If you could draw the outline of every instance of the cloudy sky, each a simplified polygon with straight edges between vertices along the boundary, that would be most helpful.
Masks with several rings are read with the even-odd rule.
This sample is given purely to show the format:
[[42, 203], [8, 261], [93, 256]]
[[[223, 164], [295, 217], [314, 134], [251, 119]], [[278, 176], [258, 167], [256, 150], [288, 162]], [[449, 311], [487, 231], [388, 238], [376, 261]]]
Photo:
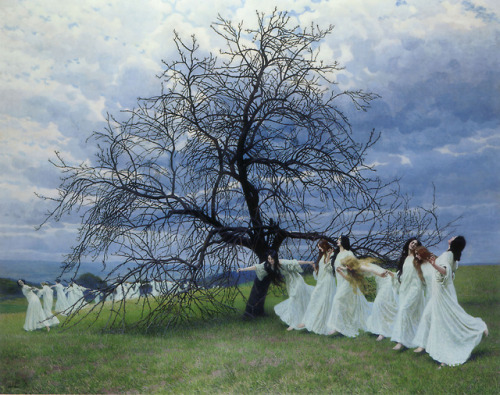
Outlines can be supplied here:
[[[49, 162], [58, 150], [68, 162], [79, 163], [92, 157], [93, 147], [85, 143], [92, 131], [103, 129], [107, 112], [120, 117], [120, 111], [134, 106], [138, 96], [147, 97], [159, 93], [159, 80], [155, 77], [162, 72], [161, 60], [172, 60], [175, 56], [172, 40], [174, 28], [183, 38], [195, 33], [202, 48], [208, 51], [221, 45], [209, 26], [219, 14], [236, 22], [255, 23], [255, 10], [269, 12], [277, 3], [280, 10], [288, 10], [299, 25], [306, 26], [313, 22], [321, 26], [335, 25], [334, 31], [321, 46], [325, 60], [338, 60], [346, 69], [337, 75], [341, 88], [362, 89], [378, 93], [381, 97], [368, 113], [350, 115], [355, 131], [377, 129], [383, 137], [370, 154], [369, 162], [375, 164], [382, 177], [401, 176], [403, 191], [413, 194], [416, 204], [431, 204], [434, 183], [439, 213], [443, 222], [462, 215], [457, 231], [467, 237], [468, 243], [462, 263], [481, 262], [500, 263], [500, 85], [499, 45], [500, 35], [500, 3], [496, 0], [445, 1], [423, 0], [295, 0], [203, 0], [109, 0], [59, 1], [51, 0], [1, 0], [0, 5], [0, 168], [0, 259], [44, 260], [59, 261], [76, 239], [76, 223], [71, 217], [35, 230], [50, 206], [34, 194], [54, 195], [60, 175]], [[436, 253], [447, 248], [444, 242]]]

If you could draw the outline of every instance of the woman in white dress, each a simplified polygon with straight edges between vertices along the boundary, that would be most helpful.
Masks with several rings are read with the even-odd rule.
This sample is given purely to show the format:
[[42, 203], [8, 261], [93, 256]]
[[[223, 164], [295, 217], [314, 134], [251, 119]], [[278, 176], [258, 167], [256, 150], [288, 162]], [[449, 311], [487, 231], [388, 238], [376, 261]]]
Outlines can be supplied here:
[[66, 315], [66, 311], [70, 306], [67, 299], [65, 291], [65, 287], [60, 283], [60, 279], [55, 279], [56, 284], [52, 286], [56, 291], [56, 298], [55, 312], [62, 315]]
[[87, 289], [87, 288], [82, 287], [75, 283], [76, 282], [71, 282], [67, 289], [67, 299], [69, 304], [72, 311], [76, 311], [82, 307], [86, 304], [83, 291]]
[[408, 348], [415, 347], [413, 341], [424, 307], [424, 288], [425, 286], [419, 277], [416, 269], [414, 265], [414, 250], [422, 244], [415, 238], [411, 238], [405, 243], [402, 254], [399, 261], [398, 272], [398, 277], [400, 281], [398, 311], [395, 318], [391, 340], [398, 343], [392, 349], [399, 350], [404, 346]]
[[27, 298], [28, 304], [25, 321], [23, 328], [27, 331], [31, 331], [45, 327], [50, 332], [50, 328], [46, 322], [44, 322], [47, 317], [46, 316], [43, 309], [38, 296], [34, 292], [34, 288], [26, 285], [24, 280], [20, 279], [17, 282], [18, 286], [22, 288], [22, 291], [25, 297]]
[[275, 283], [279, 283], [281, 277], [283, 277], [286, 285], [289, 298], [274, 307], [275, 312], [282, 321], [289, 325], [288, 331], [293, 330], [297, 325], [301, 323], [305, 311], [309, 302], [310, 297], [314, 287], [306, 284], [300, 273], [303, 271], [301, 265], [309, 264], [314, 265], [313, 261], [290, 260], [279, 259], [276, 251], [272, 250], [268, 252], [268, 258], [266, 262], [237, 270], [237, 272], [255, 270], [258, 279], [262, 281], [267, 276], [271, 276], [271, 280]]
[[425, 246], [420, 246], [415, 249], [415, 254], [414, 265], [417, 271], [419, 277], [424, 285], [424, 307], [430, 299], [432, 292], [432, 284], [434, 277], [435, 271], [429, 261], [429, 258], [433, 256]]
[[335, 258], [334, 266], [337, 274], [337, 289], [333, 300], [332, 309], [329, 317], [327, 323], [329, 330], [329, 334], [339, 333], [347, 337], [357, 337], [360, 329], [367, 331], [367, 321], [372, 309], [372, 303], [368, 302], [359, 287], [362, 283], [353, 282], [354, 278], [364, 279], [365, 275], [373, 271], [366, 265], [362, 265], [356, 258], [351, 250], [349, 237], [343, 235], [337, 241], [339, 252]]
[[295, 329], [301, 329], [306, 328], [308, 331], [323, 335], [327, 335], [330, 331], [327, 326], [327, 321], [332, 308], [333, 299], [335, 295], [336, 287], [335, 278], [333, 274], [333, 267], [331, 261], [331, 256], [333, 252], [333, 248], [327, 241], [322, 239], [318, 244], [319, 254], [318, 259], [315, 265], [315, 269], [317, 273], [317, 282], [312, 293], [302, 321]]
[[449, 239], [449, 249], [437, 258], [431, 256], [429, 259], [432, 266], [435, 270], [435, 275], [432, 285], [433, 289], [431, 299], [425, 308], [424, 315], [418, 328], [414, 341], [418, 347], [414, 352], [421, 352], [425, 349], [432, 358], [443, 365], [460, 365], [467, 361], [472, 351], [480, 342], [483, 335], [488, 336], [488, 328], [482, 319], [468, 315], [459, 304], [453, 282], [455, 272], [466, 242], [462, 235]]
[[[376, 284], [377, 288], [376, 295], [373, 305], [372, 312], [367, 321], [367, 330], [372, 333], [378, 335], [375, 341], [380, 341], [387, 337], [391, 337], [393, 330], [393, 325], [398, 309], [398, 302], [395, 294], [396, 290], [395, 282], [398, 281], [393, 272], [387, 270], [385, 275], [379, 275], [375, 277]], [[381, 272], [385, 269], [379, 268], [380, 272]]]
[[41, 282], [42, 288], [39, 294], [43, 297], [43, 308], [46, 318], [45, 323], [49, 326], [53, 326], [59, 324], [60, 322], [56, 316], [52, 313], [53, 299], [53, 291], [51, 287], [45, 282]]

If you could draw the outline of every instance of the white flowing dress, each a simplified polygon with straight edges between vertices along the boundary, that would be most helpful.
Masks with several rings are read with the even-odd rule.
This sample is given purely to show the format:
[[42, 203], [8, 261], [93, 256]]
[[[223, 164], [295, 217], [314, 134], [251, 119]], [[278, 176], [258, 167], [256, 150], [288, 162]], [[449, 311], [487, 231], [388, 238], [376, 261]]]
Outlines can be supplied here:
[[70, 307], [65, 292], [65, 288], [62, 284], [58, 283], [56, 283], [53, 287], [55, 288], [56, 292], [56, 300], [55, 311], [63, 315], [67, 315], [64, 312]]
[[[280, 319], [288, 325], [295, 328], [301, 323], [312, 293], [314, 289], [313, 286], [306, 284], [301, 274], [303, 270], [297, 260], [286, 260], [280, 259], [280, 271], [285, 280], [288, 295], [288, 299], [274, 306], [274, 310]], [[259, 269], [255, 268], [259, 280], [264, 279], [259, 277], [259, 272], [265, 271], [262, 263]]]
[[159, 284], [157, 281], [153, 281], [149, 284], [151, 284], [151, 294], [153, 297], [157, 297], [160, 296], [161, 292], [160, 294]]
[[424, 296], [424, 285], [420, 279], [416, 270], [413, 264], [414, 256], [408, 256], [403, 265], [403, 273], [401, 277], [401, 284], [399, 288], [399, 300], [398, 311], [395, 320], [391, 340], [403, 344], [406, 348], [411, 348], [415, 347], [414, 339], [416, 331], [422, 315], [425, 303]]
[[333, 268], [329, 261], [325, 262], [325, 256], [323, 256], [319, 263], [317, 282], [312, 293], [302, 322], [307, 330], [318, 334], [327, 335], [330, 331], [327, 325], [327, 321], [331, 312], [333, 300], [335, 295], [336, 289], [335, 277], [333, 275]]
[[43, 299], [43, 307], [45, 315], [47, 319], [44, 323], [49, 326], [53, 326], [60, 323], [59, 319], [55, 316], [52, 311], [53, 299], [53, 290], [48, 286], [44, 284], [40, 293]]
[[436, 264], [446, 269], [447, 274], [443, 275], [436, 270], [432, 286], [432, 296], [426, 307], [415, 337], [414, 342], [417, 346], [424, 348], [434, 360], [449, 365], [460, 365], [467, 361], [473, 349], [480, 343], [483, 334], [487, 327], [484, 321], [480, 318], [473, 317], [466, 313], [458, 303], [457, 297], [453, 282], [453, 275], [456, 262], [451, 251], [447, 251], [436, 259]]
[[24, 284], [22, 287], [22, 291], [25, 297], [27, 298], [28, 304], [25, 321], [23, 328], [27, 331], [31, 331], [45, 327], [47, 325], [41, 322], [47, 318], [41, 304], [40, 300], [37, 295], [33, 292], [32, 288]]
[[116, 302], [121, 301], [125, 298], [124, 291], [124, 285], [120, 283], [119, 283], [117, 284], [116, 285], [115, 292], [113, 296], [113, 301]]
[[[337, 289], [334, 297], [330, 314], [327, 321], [327, 327], [329, 332], [336, 331], [347, 337], [357, 337], [360, 329], [367, 331], [366, 323], [372, 309], [372, 303], [367, 301], [362, 292], [358, 289], [356, 292], [348, 281], [341, 275], [337, 273]], [[335, 260], [335, 269], [343, 266], [342, 259], [355, 255], [350, 251], [345, 250], [339, 253]]]
[[421, 267], [422, 272], [426, 285], [425, 283], [424, 292], [424, 307], [428, 303], [431, 298], [432, 292], [432, 284], [434, 280], [435, 272], [436, 271], [432, 266], [430, 263], [427, 262], [421, 265]]
[[67, 299], [70, 306], [73, 310], [81, 308], [86, 303], [84, 299], [84, 295], [83, 290], [86, 288], [80, 287], [78, 284], [74, 283], [67, 287]]
[[395, 282], [398, 282], [397, 277], [388, 275], [384, 277], [375, 276], [377, 291], [371, 314], [367, 321], [367, 328], [369, 332], [386, 337], [390, 337], [393, 332], [393, 325], [398, 309], [398, 304], [395, 292]]

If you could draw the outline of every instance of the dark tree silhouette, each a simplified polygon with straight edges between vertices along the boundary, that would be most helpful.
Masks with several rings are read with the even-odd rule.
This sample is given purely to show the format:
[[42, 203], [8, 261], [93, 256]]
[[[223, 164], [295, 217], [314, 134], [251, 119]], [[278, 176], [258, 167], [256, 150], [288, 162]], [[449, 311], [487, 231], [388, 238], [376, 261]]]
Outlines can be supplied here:
[[[265, 261], [269, 249], [279, 250], [282, 256], [316, 256], [316, 240], [326, 238], [331, 241], [342, 233], [349, 234], [358, 253], [375, 255], [388, 261], [394, 258], [406, 238], [416, 234], [429, 246], [438, 243], [444, 235], [435, 215], [435, 208], [412, 208], [409, 199], [401, 195], [397, 182], [383, 183], [365, 162], [366, 151], [379, 139], [374, 131], [360, 133], [364, 138], [355, 136], [344, 111], [347, 107], [365, 111], [378, 95], [361, 91], [341, 91], [335, 82], [336, 74], [341, 68], [335, 60], [328, 64], [319, 61], [320, 43], [334, 28], [292, 26], [289, 14], [276, 11], [268, 16], [258, 13], [256, 28], [244, 28], [221, 17], [212, 25], [213, 31], [226, 42], [218, 55], [203, 54], [195, 37], [186, 41], [175, 33], [178, 59], [164, 64], [161, 95], [140, 100], [125, 122], [109, 117], [107, 130], [93, 133], [99, 150], [94, 164], [70, 165], [58, 154], [54, 163], [64, 174], [54, 208], [47, 217], [57, 220], [76, 209], [82, 218], [78, 242], [66, 260], [66, 270], [77, 271], [84, 257], [100, 258], [108, 269], [108, 292], [114, 291], [113, 280], [121, 270], [121, 281], [171, 280], [174, 284], [152, 303], [150, 298], [144, 298], [144, 314], [139, 322], [147, 325], [169, 325], [188, 318], [192, 313], [209, 315], [228, 311], [239, 289], [224, 286], [224, 281], [231, 285], [231, 273], [237, 266]], [[245, 312], [250, 317], [262, 315], [269, 282], [255, 280]], [[108, 263], [110, 255], [122, 258], [120, 265]]]

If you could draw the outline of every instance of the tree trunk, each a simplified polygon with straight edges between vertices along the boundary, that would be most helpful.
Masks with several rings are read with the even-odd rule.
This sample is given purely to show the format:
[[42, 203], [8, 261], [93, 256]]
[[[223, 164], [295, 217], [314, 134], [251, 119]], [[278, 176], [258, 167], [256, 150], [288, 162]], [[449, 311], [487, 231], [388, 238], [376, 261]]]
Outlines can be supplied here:
[[264, 315], [264, 305], [268, 289], [270, 284], [270, 279], [267, 275], [262, 281], [257, 278], [254, 281], [248, 301], [245, 310], [244, 317], [250, 318], [254, 318]]

